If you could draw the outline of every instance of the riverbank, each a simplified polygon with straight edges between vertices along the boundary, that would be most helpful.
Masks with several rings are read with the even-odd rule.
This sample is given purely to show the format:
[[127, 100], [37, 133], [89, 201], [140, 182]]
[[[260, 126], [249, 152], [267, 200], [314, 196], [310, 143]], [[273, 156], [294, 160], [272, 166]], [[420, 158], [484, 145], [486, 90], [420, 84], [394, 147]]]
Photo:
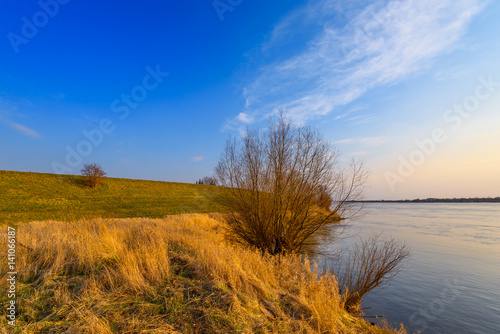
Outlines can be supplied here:
[[[73, 222], [33, 222], [20, 225], [17, 229], [17, 265], [19, 269], [16, 286], [17, 305], [16, 330], [23, 333], [58, 332], [93, 333], [304, 333], [397, 333], [391, 330], [374, 326], [344, 311], [334, 276], [325, 275], [319, 280], [308, 264], [304, 264], [294, 257], [282, 258], [280, 263], [273, 258], [262, 257], [257, 252], [224, 243], [222, 216], [217, 214], [205, 215], [195, 214], [168, 217], [164, 219], [92, 219]], [[2, 287], [1, 296], [3, 304], [7, 298], [6, 287]], [[11, 327], [4, 320], [0, 326], [4, 329]], [[2, 271], [2, 282], [7, 274]]]

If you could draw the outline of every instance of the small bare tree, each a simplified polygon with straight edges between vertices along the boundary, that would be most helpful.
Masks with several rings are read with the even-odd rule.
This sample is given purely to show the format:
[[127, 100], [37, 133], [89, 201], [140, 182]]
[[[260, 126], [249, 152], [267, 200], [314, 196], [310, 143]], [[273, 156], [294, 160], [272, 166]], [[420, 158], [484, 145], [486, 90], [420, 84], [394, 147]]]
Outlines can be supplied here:
[[96, 188], [102, 185], [104, 181], [106, 174], [100, 165], [96, 163], [91, 163], [89, 164], [85, 164], [81, 170], [83, 177], [83, 184], [88, 187], [92, 188]]
[[315, 129], [295, 126], [281, 112], [279, 117], [271, 120], [267, 131], [261, 132], [247, 130], [246, 134], [241, 140], [229, 139], [215, 170], [215, 176], [220, 187], [213, 189], [216, 193], [214, 199], [232, 212], [228, 220], [227, 230], [229, 238], [236, 242], [255, 247], [264, 252], [272, 254], [297, 253], [311, 253], [325, 237], [332, 235], [331, 228], [341, 218], [349, 218], [354, 216], [360, 211], [360, 205], [354, 202], [361, 198], [364, 183], [367, 175], [363, 164], [353, 160], [345, 169], [341, 167], [338, 153]]
[[394, 239], [382, 239], [380, 234], [373, 234], [369, 238], [360, 240], [347, 254], [346, 258], [340, 259], [334, 269], [342, 294], [344, 306], [349, 312], [359, 312], [361, 302], [364, 295], [376, 288], [385, 284], [396, 276], [402, 268], [402, 264], [410, 255], [410, 249], [403, 243], [398, 242]]

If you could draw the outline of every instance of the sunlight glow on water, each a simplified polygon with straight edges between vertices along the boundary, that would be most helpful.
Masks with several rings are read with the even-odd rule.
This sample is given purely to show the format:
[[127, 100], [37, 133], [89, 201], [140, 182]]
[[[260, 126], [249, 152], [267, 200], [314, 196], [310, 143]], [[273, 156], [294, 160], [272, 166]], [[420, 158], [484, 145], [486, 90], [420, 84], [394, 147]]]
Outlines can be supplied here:
[[[377, 289], [365, 297], [362, 307], [372, 307], [366, 311], [366, 315], [382, 315], [392, 323], [403, 323], [412, 333], [419, 331], [424, 334], [500, 334], [500, 203], [376, 203], [368, 205], [368, 213], [362, 218], [351, 223], [347, 234], [364, 236], [374, 231], [383, 233], [405, 242], [412, 248], [412, 257], [398, 277], [392, 281], [388, 287]], [[358, 240], [358, 236], [352, 236], [348, 241]]]

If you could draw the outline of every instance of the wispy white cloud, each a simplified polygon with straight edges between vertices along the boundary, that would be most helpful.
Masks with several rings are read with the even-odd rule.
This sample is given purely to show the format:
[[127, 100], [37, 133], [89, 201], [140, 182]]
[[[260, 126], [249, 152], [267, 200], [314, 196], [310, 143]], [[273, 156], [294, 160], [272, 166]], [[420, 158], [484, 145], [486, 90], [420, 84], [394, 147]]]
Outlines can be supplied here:
[[334, 144], [350, 144], [355, 142], [357, 140], [349, 138], [351, 139], [346, 139], [335, 141]]
[[391, 141], [392, 140], [390, 137], [382, 136], [377, 136], [379, 137], [374, 137], [354, 138], [350, 138], [336, 141], [334, 144], [342, 145], [343, 144], [361, 144], [368, 147], [374, 147], [382, 145]]
[[377, 118], [376, 116], [370, 115], [360, 115], [358, 116], [352, 117], [346, 120], [348, 122], [350, 122], [356, 125], [369, 123], [374, 122]]
[[26, 119], [26, 116], [18, 111], [19, 104], [30, 106], [32, 106], [31, 102], [27, 100], [18, 98], [12, 99], [6, 99], [2, 96], [0, 96], [0, 122], [22, 134], [29, 137], [38, 138], [43, 138], [40, 134], [34, 130], [24, 125], [17, 122], [12, 121], [11, 119], [18, 118]]
[[191, 157], [191, 161], [196, 162], [197, 162], [201, 161], [205, 158], [201, 156], [193, 156], [195, 157]]
[[368, 154], [368, 152], [366, 151], [358, 151], [350, 153], [351, 156], [356, 157], [364, 156]]
[[263, 46], [263, 50], [269, 53], [284, 46], [302, 41], [302, 47], [294, 47], [290, 52], [294, 55], [284, 59], [277, 57], [274, 62], [261, 68], [258, 74], [245, 88], [243, 93], [246, 100], [246, 111], [238, 116], [235, 121], [257, 120], [266, 116], [277, 108], [284, 108], [296, 119], [301, 121], [327, 114], [359, 98], [373, 88], [394, 83], [431, 65], [434, 58], [454, 50], [473, 17], [485, 7], [487, 0], [418, 0], [386, 1], [361, 1], [345, 2], [334, 0], [310, 0], [308, 4], [291, 13], [275, 26], [270, 38]]
[[236, 117], [238, 121], [243, 122], [241, 123], [246, 123], [248, 124], [253, 122], [253, 117], [250, 115], [246, 113], [242, 112]]
[[2, 122], [13, 129], [24, 135], [29, 136], [35, 138], [42, 138], [42, 136], [37, 132], [21, 124], [11, 121], [3, 119], [1, 119]]
[[368, 137], [362, 138], [358, 141], [366, 146], [373, 147], [382, 145], [391, 141], [391, 138], [384, 136], [381, 136], [377, 137]]
[[338, 120], [346, 117], [352, 114], [353, 113], [363, 110], [367, 109], [368, 107], [369, 106], [365, 104], [363, 105], [358, 105], [352, 108], [346, 112], [335, 117], [336, 120]]

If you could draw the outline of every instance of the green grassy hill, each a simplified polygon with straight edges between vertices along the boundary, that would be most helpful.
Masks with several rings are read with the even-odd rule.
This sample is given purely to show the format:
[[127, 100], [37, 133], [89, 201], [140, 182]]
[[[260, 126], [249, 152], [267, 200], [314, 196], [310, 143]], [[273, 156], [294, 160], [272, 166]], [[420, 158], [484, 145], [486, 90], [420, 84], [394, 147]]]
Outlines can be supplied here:
[[83, 218], [101, 217], [106, 218], [120, 218], [143, 217], [156, 218], [171, 214], [219, 212], [223, 211], [205, 196], [206, 186], [201, 185], [165, 182], [126, 179], [108, 178], [103, 186], [97, 189], [91, 189], [81, 186], [81, 176], [48, 174], [25, 172], [0, 171], [0, 223], [13, 223], [37, 220], [73, 220]]

